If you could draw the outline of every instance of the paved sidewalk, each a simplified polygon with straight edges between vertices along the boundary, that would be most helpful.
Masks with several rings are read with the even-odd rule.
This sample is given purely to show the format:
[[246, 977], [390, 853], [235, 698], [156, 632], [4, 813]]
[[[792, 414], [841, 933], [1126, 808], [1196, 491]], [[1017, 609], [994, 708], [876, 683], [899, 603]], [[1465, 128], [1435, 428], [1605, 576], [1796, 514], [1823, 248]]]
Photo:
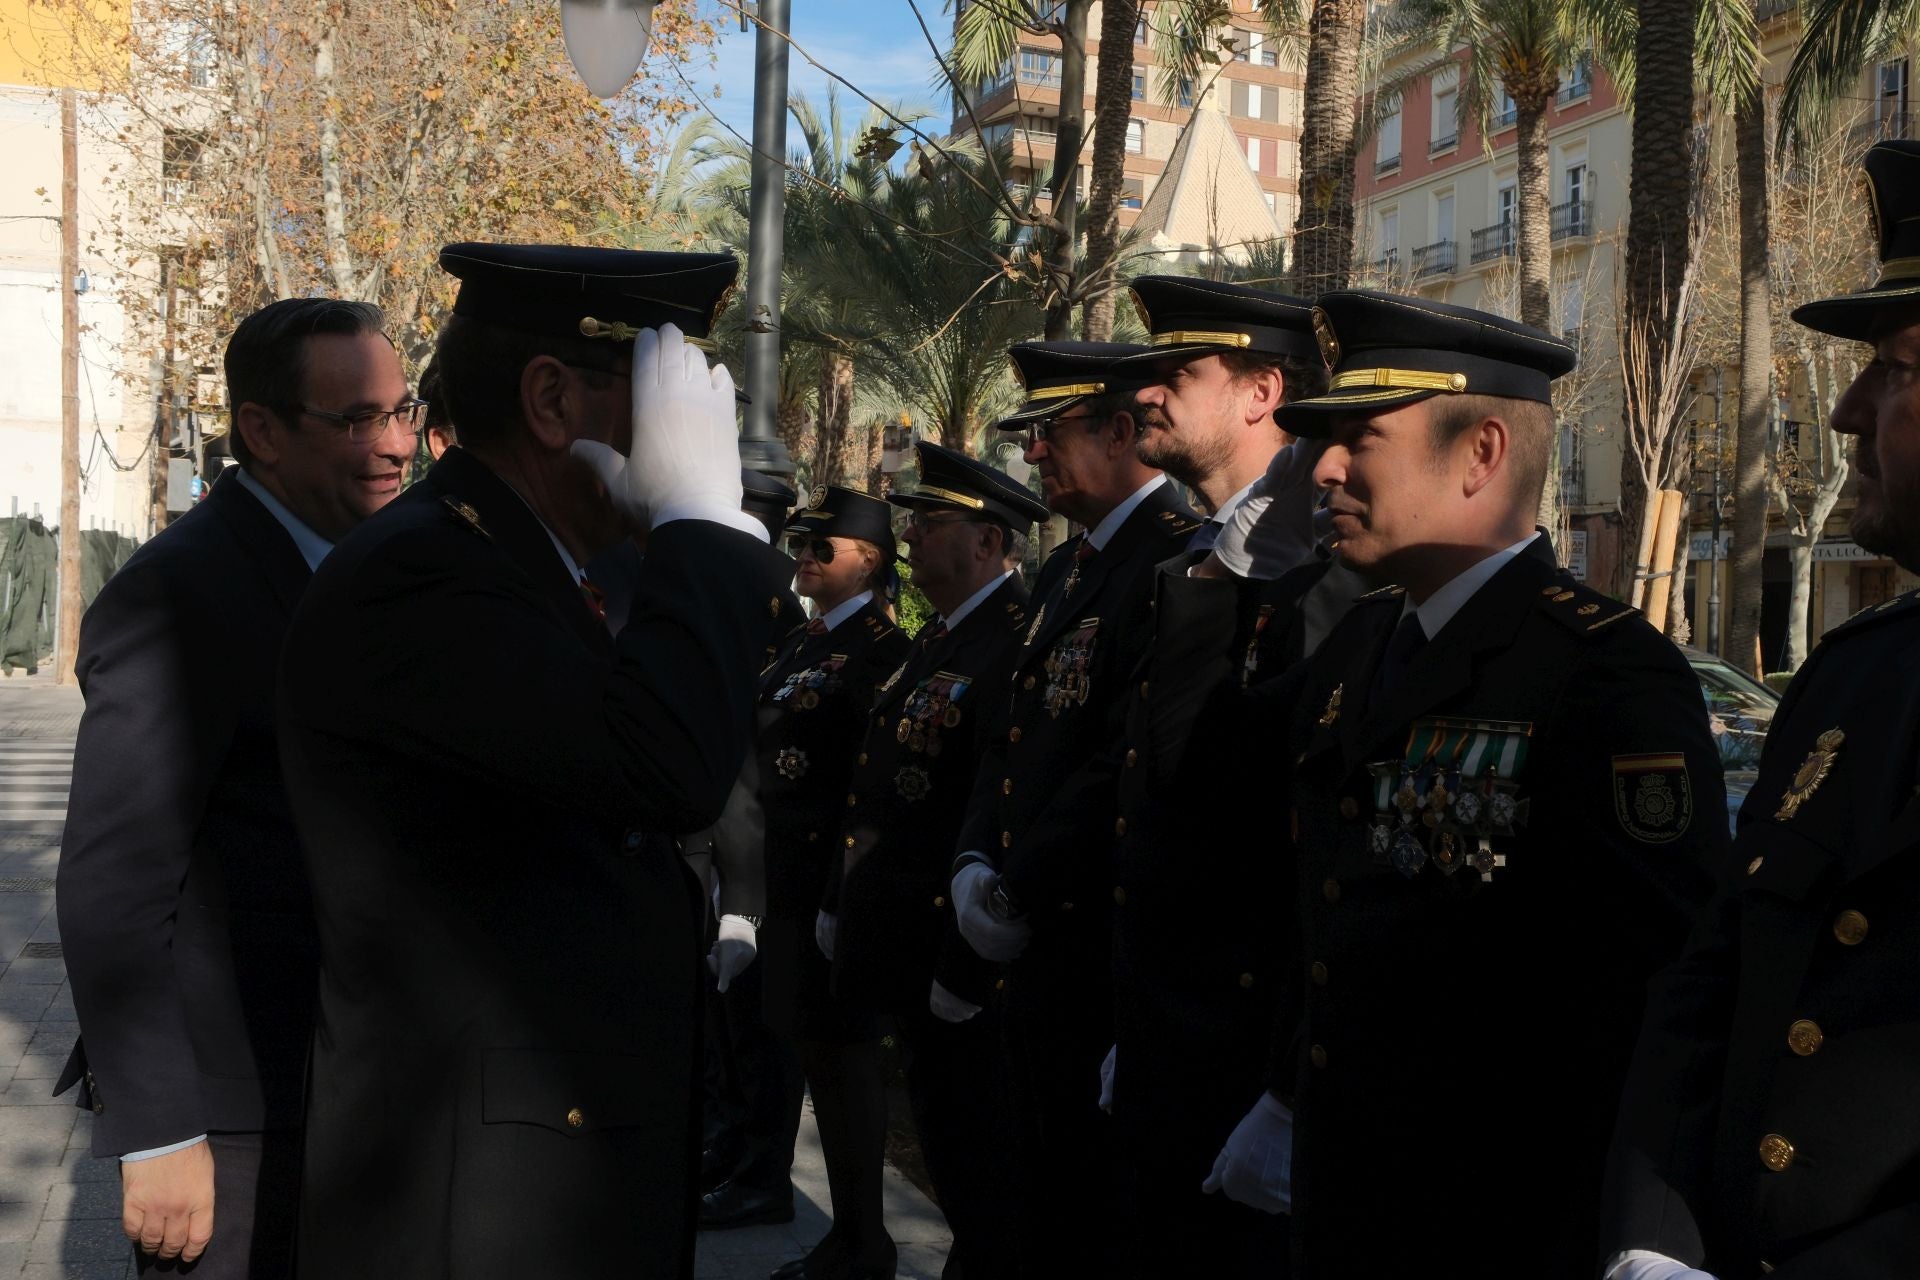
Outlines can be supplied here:
[[[38, 676], [0, 679], [0, 1280], [121, 1280], [134, 1274], [129, 1247], [120, 1231], [117, 1164], [89, 1156], [90, 1115], [48, 1095], [78, 1031], [60, 954], [53, 888], [81, 699], [72, 687], [55, 686], [45, 669]], [[815, 1242], [829, 1227], [825, 1170], [809, 1108], [796, 1157], [797, 1219], [789, 1224], [701, 1235], [697, 1280], [759, 1280]], [[897, 1172], [887, 1170], [887, 1223], [900, 1247], [899, 1276], [911, 1280], [935, 1280], [951, 1240], [939, 1210]]]

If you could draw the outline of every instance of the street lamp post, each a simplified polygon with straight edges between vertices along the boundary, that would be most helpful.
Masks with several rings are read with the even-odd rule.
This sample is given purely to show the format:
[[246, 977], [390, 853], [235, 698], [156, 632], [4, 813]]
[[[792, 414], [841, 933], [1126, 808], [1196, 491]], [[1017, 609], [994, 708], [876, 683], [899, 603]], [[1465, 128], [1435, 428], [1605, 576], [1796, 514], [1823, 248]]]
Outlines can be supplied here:
[[786, 132], [788, 88], [788, 0], [760, 0], [757, 11], [747, 293], [746, 388], [752, 402], [746, 409], [740, 443], [743, 465], [764, 473], [792, 477], [796, 464], [775, 431], [779, 387], [781, 298], [780, 285], [783, 265]]

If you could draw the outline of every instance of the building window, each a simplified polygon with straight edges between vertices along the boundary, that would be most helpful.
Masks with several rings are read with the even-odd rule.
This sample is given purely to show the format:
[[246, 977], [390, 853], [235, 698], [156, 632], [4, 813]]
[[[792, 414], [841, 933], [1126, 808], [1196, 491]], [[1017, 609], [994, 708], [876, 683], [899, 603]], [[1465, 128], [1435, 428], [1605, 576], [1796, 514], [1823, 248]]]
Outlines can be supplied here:
[[1134, 43], [1142, 45], [1146, 45], [1149, 41], [1149, 24], [1148, 17], [1143, 14], [1137, 20], [1134, 35]]
[[1136, 64], [1132, 68], [1132, 99], [1136, 101], [1143, 101], [1146, 97], [1147, 74], [1144, 66]]
[[1057, 55], [1042, 51], [1022, 48], [1019, 57], [1019, 78], [1022, 83], [1058, 89], [1060, 83], [1060, 61]]
[[1125, 143], [1125, 152], [1132, 154], [1141, 154], [1144, 150], [1144, 121], [1137, 119], [1129, 119], [1126, 126]]
[[198, 163], [205, 141], [202, 135], [188, 130], [166, 129], [163, 138], [162, 175], [162, 204], [178, 205], [187, 203], [192, 194]]
[[1878, 135], [1880, 139], [1904, 139], [1910, 137], [1909, 120], [1909, 64], [1906, 58], [1881, 63], [1879, 68], [1878, 81], [1879, 92], [1875, 110]]
[[1565, 105], [1590, 96], [1592, 87], [1592, 74], [1593, 58], [1590, 50], [1579, 55], [1572, 68], [1567, 81], [1558, 91], [1557, 100], [1560, 105]]
[[1276, 193], [1270, 192], [1263, 192], [1263, 198], [1270, 212], [1277, 214], [1277, 197]]
[[1458, 141], [1458, 129], [1456, 117], [1457, 81], [1456, 73], [1449, 71], [1435, 76], [1432, 82], [1430, 152], [1436, 153], [1454, 148]]
[[1494, 112], [1493, 127], [1497, 131], [1513, 126], [1517, 121], [1517, 106], [1504, 84], [1498, 89]]
[[1376, 175], [1398, 169], [1401, 161], [1401, 138], [1402, 112], [1398, 110], [1384, 120], [1376, 136]]
[[1177, 102], [1179, 107], [1189, 109], [1194, 106], [1195, 92], [1195, 86], [1192, 78], [1183, 78], [1179, 83], [1177, 91]]
[[1123, 185], [1118, 206], [1123, 209], [1139, 210], [1143, 203], [1143, 179], [1136, 177], [1123, 179]]
[[1237, 32], [1230, 38], [1233, 51], [1232, 56], [1233, 61], [1241, 63], [1249, 63], [1249, 47], [1251, 40], [1249, 33]]

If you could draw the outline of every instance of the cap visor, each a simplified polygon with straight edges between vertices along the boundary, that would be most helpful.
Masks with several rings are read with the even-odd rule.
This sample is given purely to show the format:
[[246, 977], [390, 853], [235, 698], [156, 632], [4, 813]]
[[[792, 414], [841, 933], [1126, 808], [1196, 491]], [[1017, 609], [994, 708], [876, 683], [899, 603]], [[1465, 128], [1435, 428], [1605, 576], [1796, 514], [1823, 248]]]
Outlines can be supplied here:
[[1028, 405], [996, 422], [996, 429], [1011, 432], [1025, 430], [1031, 422], [1053, 417], [1089, 399], [1087, 395], [1075, 395]]
[[1313, 439], [1331, 436], [1335, 424], [1341, 417], [1375, 414], [1425, 399], [1441, 393], [1431, 390], [1371, 389], [1356, 388], [1351, 391], [1331, 392], [1326, 395], [1282, 405], [1274, 413], [1275, 422], [1292, 435]]
[[914, 510], [950, 510], [980, 515], [982, 509], [944, 499], [916, 494], [889, 494], [886, 500], [894, 506]]
[[1217, 343], [1185, 343], [1151, 347], [1143, 351], [1115, 359], [1109, 367], [1115, 370], [1126, 369], [1136, 378], [1150, 378], [1149, 370], [1159, 361], [1171, 359], [1181, 360], [1244, 349]]
[[1886, 311], [1920, 308], [1920, 283], [1887, 289], [1872, 289], [1811, 302], [1794, 309], [1789, 316], [1795, 323], [1825, 334], [1851, 340], [1868, 341]]

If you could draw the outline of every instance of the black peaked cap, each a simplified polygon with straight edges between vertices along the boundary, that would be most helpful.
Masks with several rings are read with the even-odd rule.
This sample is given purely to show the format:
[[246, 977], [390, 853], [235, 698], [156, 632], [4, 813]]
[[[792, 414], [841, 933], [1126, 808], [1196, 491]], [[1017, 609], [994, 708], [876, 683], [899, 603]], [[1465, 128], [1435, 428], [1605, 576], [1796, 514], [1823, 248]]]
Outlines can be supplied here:
[[796, 491], [775, 477], [743, 467], [740, 472], [743, 491], [742, 509], [748, 512], [776, 516], [784, 519], [797, 501]]
[[672, 322], [688, 338], [704, 342], [732, 293], [739, 265], [731, 253], [658, 252], [586, 247], [477, 243], [447, 244], [440, 253], [440, 267], [461, 280], [453, 314], [523, 331], [607, 340], [610, 344], [629, 344], [639, 331]]
[[1045, 504], [1001, 470], [958, 451], [926, 441], [915, 442], [919, 465], [919, 483], [913, 492], [890, 495], [889, 502], [908, 509], [960, 511], [991, 518], [1023, 532], [1034, 522], [1048, 520], [1050, 513]]
[[1193, 277], [1156, 275], [1136, 277], [1129, 283], [1133, 303], [1150, 336], [1147, 350], [1131, 358], [1130, 363], [1147, 364], [1169, 357], [1240, 351], [1313, 360], [1320, 358], [1312, 330], [1312, 305], [1304, 299], [1243, 285]]
[[1057, 415], [1088, 398], [1112, 392], [1138, 390], [1143, 383], [1136, 369], [1131, 375], [1115, 368], [1120, 360], [1149, 350], [1136, 344], [1069, 341], [1052, 342], [1034, 341], [1015, 344], [1008, 349], [1009, 363], [1025, 391], [1025, 400], [1021, 408], [996, 423], [1000, 430], [1021, 431], [1033, 420]]
[[1326, 394], [1280, 406], [1274, 415], [1284, 429], [1309, 438], [1329, 435], [1336, 416], [1376, 413], [1438, 394], [1469, 393], [1550, 403], [1552, 380], [1574, 369], [1577, 354], [1568, 343], [1541, 330], [1486, 312], [1377, 290], [1353, 289], [1324, 293], [1314, 310], [1315, 331], [1332, 374]]
[[861, 491], [837, 485], [822, 485], [814, 488], [804, 509], [795, 512], [786, 527], [787, 531], [827, 537], [834, 536], [862, 539], [879, 546], [888, 561], [893, 559], [895, 548], [890, 509], [888, 502]]
[[1790, 313], [1793, 320], [1803, 326], [1841, 338], [1868, 341], [1885, 312], [1920, 307], [1920, 141], [1896, 140], [1876, 143], [1863, 156], [1862, 169], [1880, 268], [1879, 279], [1865, 289], [1804, 304]]

